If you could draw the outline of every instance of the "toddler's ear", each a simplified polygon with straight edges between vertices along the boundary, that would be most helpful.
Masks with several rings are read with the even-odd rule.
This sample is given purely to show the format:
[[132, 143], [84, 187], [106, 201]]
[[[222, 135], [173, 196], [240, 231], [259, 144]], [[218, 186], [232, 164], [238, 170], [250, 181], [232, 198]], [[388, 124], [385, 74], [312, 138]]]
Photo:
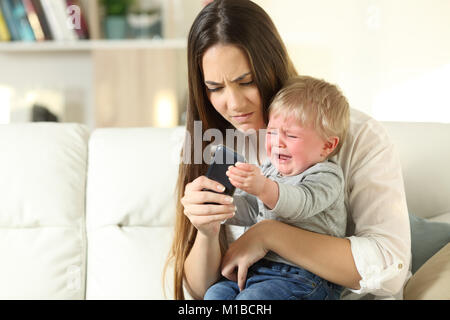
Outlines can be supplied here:
[[339, 142], [339, 137], [335, 136], [331, 137], [330, 136], [324, 144], [322, 155], [322, 156], [326, 157], [331, 153], [332, 153], [337, 146]]

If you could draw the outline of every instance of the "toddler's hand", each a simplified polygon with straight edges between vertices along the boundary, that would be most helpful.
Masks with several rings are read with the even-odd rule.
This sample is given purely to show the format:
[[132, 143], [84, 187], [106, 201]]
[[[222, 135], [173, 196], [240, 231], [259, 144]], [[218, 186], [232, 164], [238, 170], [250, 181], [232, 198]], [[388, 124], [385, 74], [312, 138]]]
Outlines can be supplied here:
[[254, 195], [258, 197], [262, 193], [264, 186], [266, 178], [261, 172], [260, 168], [255, 165], [245, 163], [237, 162], [234, 166], [230, 166], [226, 173], [229, 178], [232, 185], [250, 194]]

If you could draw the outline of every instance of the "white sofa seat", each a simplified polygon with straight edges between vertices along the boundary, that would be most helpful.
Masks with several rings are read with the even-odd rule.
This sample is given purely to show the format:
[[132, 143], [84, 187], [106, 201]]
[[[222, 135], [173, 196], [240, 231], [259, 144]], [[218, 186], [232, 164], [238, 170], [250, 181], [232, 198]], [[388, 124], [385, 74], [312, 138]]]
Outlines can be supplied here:
[[[75, 124], [15, 124], [0, 126], [0, 299], [164, 299], [161, 272], [173, 237], [174, 209], [174, 190], [178, 169], [175, 159], [179, 152], [184, 129], [131, 128], [127, 129], [96, 129], [90, 136], [86, 127]], [[450, 222], [450, 172], [445, 165], [450, 156], [450, 125], [409, 123], [384, 123], [398, 148], [402, 164], [409, 210], [417, 216]], [[171, 285], [171, 270], [169, 270], [168, 298], [172, 298]]]

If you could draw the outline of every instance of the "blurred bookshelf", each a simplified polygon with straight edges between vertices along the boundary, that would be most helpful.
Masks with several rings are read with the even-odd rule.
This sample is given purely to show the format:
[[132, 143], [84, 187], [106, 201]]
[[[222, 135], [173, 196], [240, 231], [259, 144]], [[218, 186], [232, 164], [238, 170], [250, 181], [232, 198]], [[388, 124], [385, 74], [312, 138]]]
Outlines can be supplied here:
[[[4, 52], [31, 51], [57, 51], [61, 50], [86, 51], [98, 48], [102, 49], [127, 48], [168, 48], [179, 49], [185, 47], [187, 24], [181, 35], [174, 25], [183, 25], [184, 21], [180, 21], [180, 12], [175, 12], [180, 2], [175, 0], [52, 0], [0, 0], [0, 51]], [[122, 12], [115, 12], [107, 8], [109, 2], [111, 6], [122, 3], [131, 6], [127, 10], [122, 8]], [[132, 4], [141, 3], [139, 7], [135, 6], [132, 11]], [[142, 3], [148, 3], [150, 6], [143, 6]]]
[[[23, 109], [31, 109], [33, 104], [47, 105], [49, 110], [56, 114], [61, 122], [78, 122], [86, 124], [92, 129], [103, 127], [175, 126], [182, 123], [187, 87], [187, 67], [186, 63], [187, 33], [202, 4], [199, 0], [17, 0], [0, 0], [0, 101], [12, 111], [7, 123], [28, 121]], [[135, 4], [126, 13], [127, 31], [118, 35], [116, 30], [111, 31], [106, 20], [114, 12], [105, 7], [109, 3]]]

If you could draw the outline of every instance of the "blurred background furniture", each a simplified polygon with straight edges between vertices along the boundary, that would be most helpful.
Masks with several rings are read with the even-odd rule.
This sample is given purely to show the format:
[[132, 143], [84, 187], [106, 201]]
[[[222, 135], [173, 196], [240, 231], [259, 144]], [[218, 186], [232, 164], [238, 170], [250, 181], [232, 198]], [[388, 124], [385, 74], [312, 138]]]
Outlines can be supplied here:
[[[56, 2], [62, 26], [54, 28], [54, 34], [49, 38], [29, 30], [36, 39], [30, 37], [15, 39], [2, 36], [7, 28], [0, 28], [0, 123], [30, 122], [30, 107], [36, 103], [44, 105], [63, 122], [75, 122], [85, 124], [90, 130], [103, 127], [172, 127], [183, 124], [187, 92], [187, 61], [186, 52], [187, 36], [192, 23], [206, 0], [1, 0], [0, 4], [28, 2], [47, 4], [43, 9], [44, 15], [52, 13]], [[334, 0], [253, 0], [271, 16], [298, 71], [339, 85], [353, 106], [381, 121], [436, 122], [450, 122], [450, 101], [447, 85], [450, 81], [450, 46], [450, 31], [448, 27], [450, 2], [443, 0], [433, 2], [404, 0], [388, 1], [362, 0], [346, 0], [344, 4]], [[106, 18], [126, 15], [128, 32], [125, 38], [108, 37], [106, 30]], [[27, 26], [28, 12], [17, 10], [22, 14], [14, 19]], [[80, 13], [80, 29], [71, 29], [64, 25], [64, 18], [77, 28], [77, 13]], [[79, 6], [80, 10], [61, 11], [64, 2], [68, 8]]]

